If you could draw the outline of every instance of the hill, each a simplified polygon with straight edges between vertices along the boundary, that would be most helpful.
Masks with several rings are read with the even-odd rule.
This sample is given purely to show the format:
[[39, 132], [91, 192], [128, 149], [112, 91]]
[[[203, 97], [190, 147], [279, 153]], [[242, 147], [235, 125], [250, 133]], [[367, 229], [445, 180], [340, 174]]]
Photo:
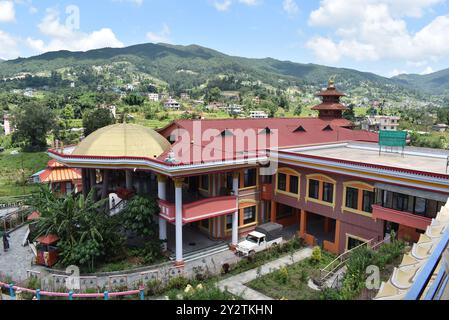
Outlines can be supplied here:
[[60, 51], [46, 53], [38, 56], [7, 61], [0, 65], [0, 78], [9, 77], [25, 72], [36, 74], [72, 68], [79, 73], [86, 67], [99, 66], [114, 67], [117, 74], [118, 65], [123, 70], [125, 65], [127, 69], [140, 75], [147, 75], [164, 82], [174, 88], [181, 90], [187, 90], [207, 84], [211, 81], [224, 75], [231, 76], [236, 80], [252, 83], [261, 82], [275, 88], [293, 86], [301, 86], [308, 85], [320, 88], [326, 84], [330, 76], [336, 76], [337, 82], [340, 88], [349, 92], [363, 88], [367, 91], [374, 90], [376, 95], [417, 95], [419, 88], [413, 86], [400, 79], [390, 79], [373, 74], [350, 69], [336, 68], [313, 64], [304, 64], [278, 60], [270, 58], [260, 59], [253, 59], [231, 56], [210, 49], [195, 45], [183, 46], [150, 43], [136, 45], [124, 48], [107, 48], [81, 52]]
[[411, 74], [404, 74], [397, 76], [393, 78], [397, 83], [401, 85], [409, 88], [416, 89], [429, 93], [434, 94], [449, 94], [449, 69], [445, 69], [437, 72], [425, 75]]

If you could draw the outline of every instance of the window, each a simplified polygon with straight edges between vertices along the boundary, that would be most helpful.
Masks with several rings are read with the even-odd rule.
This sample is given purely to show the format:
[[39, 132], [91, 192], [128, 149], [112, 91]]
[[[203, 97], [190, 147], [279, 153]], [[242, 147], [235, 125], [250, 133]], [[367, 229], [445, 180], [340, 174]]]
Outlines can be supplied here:
[[309, 179], [309, 198], [316, 199], [318, 200], [319, 198], [319, 181], [311, 179], [310, 181]]
[[255, 169], [250, 169], [244, 170], [243, 175], [243, 188], [247, 188], [254, 187], [257, 185], [257, 169], [253, 168]]
[[363, 203], [362, 207], [364, 212], [372, 213], [372, 205], [374, 204], [375, 200], [375, 196], [374, 192], [365, 190], [363, 190]]
[[408, 211], [409, 205], [409, 196], [407, 195], [397, 193], [393, 193], [393, 208], [394, 210], [403, 211]]
[[72, 184], [71, 182], [67, 182], [66, 185], [66, 194], [71, 194], [73, 190]]
[[280, 168], [277, 174], [277, 179], [276, 192], [280, 192], [290, 196], [298, 197], [300, 192], [300, 185], [299, 187], [300, 179], [300, 174], [296, 171], [292, 169], [288, 168]]
[[336, 181], [326, 176], [318, 174], [307, 175], [307, 188], [308, 188], [306, 201], [308, 200], [320, 203], [320, 204], [335, 207], [335, 201]]
[[399, 193], [391, 192], [392, 191], [380, 190], [382, 198], [380, 202], [382, 207], [400, 211], [407, 212], [413, 214], [420, 215], [429, 218], [435, 218], [441, 209], [444, 204], [435, 200], [427, 199]]
[[278, 190], [285, 191], [287, 191], [287, 175], [283, 173], [279, 173], [278, 176]]
[[299, 178], [300, 177], [291, 175], [290, 178], [289, 188], [289, 192], [293, 194], [299, 194]]
[[355, 237], [348, 236], [347, 241], [347, 250], [350, 250], [355, 248], [365, 243], [367, 242], [359, 239], [353, 238]]
[[350, 187], [347, 187], [346, 190], [346, 207], [349, 208], [357, 210], [358, 208], [358, 189]]
[[54, 183], [53, 186], [53, 191], [56, 193], [60, 193], [61, 191], [61, 184], [59, 183]]
[[[344, 183], [344, 199], [343, 197], [344, 205], [343, 210], [349, 211], [355, 213], [367, 216], [371, 216], [373, 210], [372, 207], [376, 200], [376, 193], [374, 187], [368, 184], [363, 182], [356, 182], [348, 182]], [[377, 194], [379, 198], [379, 193], [377, 193]]]
[[243, 209], [243, 224], [246, 225], [257, 222], [256, 221], [256, 206], [251, 206], [253, 207], [248, 207]]
[[333, 203], [333, 191], [334, 187], [333, 184], [325, 182], [323, 184], [323, 201], [330, 203]]
[[209, 191], [209, 175], [204, 175], [200, 176], [200, 189], [204, 190]]
[[427, 211], [427, 203], [426, 199], [421, 198], [417, 197], [415, 200], [415, 213], [420, 215], [424, 215]]

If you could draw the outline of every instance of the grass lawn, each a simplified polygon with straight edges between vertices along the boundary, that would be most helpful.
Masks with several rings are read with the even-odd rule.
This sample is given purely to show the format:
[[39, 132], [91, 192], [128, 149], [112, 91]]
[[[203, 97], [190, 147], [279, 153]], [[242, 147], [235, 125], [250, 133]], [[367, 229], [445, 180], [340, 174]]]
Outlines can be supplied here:
[[23, 195], [26, 195], [32, 193], [37, 190], [38, 186], [26, 182], [30, 177], [33, 174], [45, 168], [50, 158], [48, 156], [45, 152], [29, 153], [20, 153], [16, 155], [11, 155], [12, 150], [8, 150], [3, 153], [0, 153], [0, 197]]
[[249, 287], [275, 299], [300, 300], [316, 300], [320, 299], [320, 291], [315, 291], [309, 288], [307, 284], [310, 277], [313, 273], [329, 264], [336, 257], [324, 251], [322, 253], [322, 260], [317, 264], [312, 262], [310, 258], [274, 272], [258, 278], [246, 284]]

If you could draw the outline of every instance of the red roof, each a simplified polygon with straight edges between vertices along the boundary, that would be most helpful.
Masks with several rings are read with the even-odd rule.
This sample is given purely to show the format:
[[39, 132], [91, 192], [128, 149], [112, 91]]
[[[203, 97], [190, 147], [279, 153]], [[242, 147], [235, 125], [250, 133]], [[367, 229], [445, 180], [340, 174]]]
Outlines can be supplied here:
[[330, 87], [325, 90], [324, 90], [319, 93], [315, 95], [323, 97], [329, 96], [342, 97], [346, 96], [347, 95], [343, 93], [336, 90], [335, 88]]
[[[317, 118], [272, 118], [268, 119], [238, 119], [216, 120], [179, 120], [159, 131], [164, 137], [170, 137], [175, 129], [183, 129], [189, 133], [188, 141], [179, 140], [173, 144], [173, 151], [183, 150], [183, 157], [179, 154], [175, 154], [175, 159], [179, 160], [184, 164], [190, 163], [216, 161], [243, 158], [259, 154], [269, 148], [283, 148], [343, 141], [357, 141], [378, 142], [378, 135], [367, 131], [351, 130], [346, 128], [352, 126], [351, 122], [345, 119], [326, 120]], [[254, 145], [246, 139], [239, 139], [231, 135], [221, 136], [226, 129], [231, 132], [238, 129], [245, 130], [252, 129], [256, 132], [259, 145]], [[277, 131], [278, 137], [277, 146], [270, 145], [270, 134], [262, 135], [266, 128]], [[163, 161], [168, 158], [169, 150], [157, 158]], [[228, 146], [232, 146], [232, 150], [226, 150]], [[203, 135], [207, 130], [208, 136]], [[300, 126], [304, 130], [297, 130]], [[197, 137], [193, 136], [195, 131]]]
[[49, 160], [47, 169], [42, 172], [39, 176], [41, 183], [51, 183], [71, 181], [80, 180], [82, 179], [81, 172], [79, 169], [69, 168], [60, 163], [55, 160]]
[[33, 212], [33, 213], [28, 216], [27, 220], [29, 221], [38, 220], [40, 217], [40, 213], [36, 211]]
[[348, 108], [342, 104], [338, 103], [331, 103], [327, 102], [318, 105], [310, 109], [315, 110], [344, 110], [342, 111], [348, 110]]
[[51, 235], [43, 236], [39, 237], [37, 240], [38, 243], [45, 245], [51, 245], [55, 243], [59, 240], [59, 237], [53, 234], [49, 234]]

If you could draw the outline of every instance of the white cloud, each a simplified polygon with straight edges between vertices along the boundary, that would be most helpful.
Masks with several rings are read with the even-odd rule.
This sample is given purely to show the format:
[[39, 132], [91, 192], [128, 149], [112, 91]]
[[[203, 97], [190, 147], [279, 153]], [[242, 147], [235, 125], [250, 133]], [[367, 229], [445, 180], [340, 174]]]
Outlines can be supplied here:
[[391, 71], [387, 76], [388, 77], [393, 77], [404, 74], [407, 74], [408, 72], [404, 70], [395, 69]]
[[295, 0], [284, 0], [283, 3], [283, 9], [289, 16], [293, 16], [297, 14], [299, 12], [299, 8]]
[[260, 4], [262, 0], [214, 0], [213, 5], [217, 11], [224, 12], [229, 10], [235, 1], [236, 1], [247, 6], [255, 6]]
[[93, 49], [108, 47], [122, 47], [125, 45], [120, 41], [119, 41], [113, 31], [109, 28], [103, 28], [90, 33], [86, 33], [76, 30], [65, 24], [61, 23], [59, 16], [59, 12], [53, 9], [47, 9], [47, 13], [43, 20], [39, 23], [38, 28], [42, 34], [50, 38], [50, 39], [47, 43], [41, 39], [26, 38], [26, 42], [29, 47], [38, 52], [56, 51], [60, 50], [81, 51], [85, 51]]
[[9, 34], [5, 32], [0, 30], [0, 58], [5, 60], [10, 59], [16, 58], [19, 56], [18, 41], [13, 37]]
[[160, 42], [166, 43], [170, 43], [171, 41], [170, 39], [171, 31], [170, 27], [166, 24], [164, 22], [162, 30], [158, 32], [148, 32], [147, 35], [147, 39], [155, 43], [162, 43]]
[[434, 71], [432, 67], [429, 66], [419, 74], [424, 75], [430, 74], [435, 72]]
[[449, 42], [445, 40], [449, 29], [449, 15], [437, 17], [429, 24], [417, 32], [413, 33], [409, 31], [404, 17], [409, 16], [416, 17], [422, 15], [425, 10], [442, 1], [443, 0], [408, 0], [322, 0], [320, 8], [310, 13], [309, 22], [310, 26], [329, 27], [335, 32], [333, 36], [324, 37], [320, 36], [314, 37], [307, 42], [306, 47], [314, 51], [316, 56], [321, 60], [325, 55], [319, 45], [324, 43], [327, 47], [331, 47], [339, 53], [332, 52], [334, 62], [346, 57], [358, 60], [378, 60], [386, 58], [395, 59], [405, 59], [411, 63], [416, 63], [428, 59], [438, 59], [449, 54]]
[[232, 1], [230, 0], [225, 0], [223, 1], [214, 1], [213, 6], [214, 4], [215, 9], [222, 12], [224, 11], [228, 11], [232, 3]]
[[14, 3], [11, 1], [0, 1], [0, 22], [11, 22], [15, 21], [15, 12]]
[[239, 0], [239, 2], [244, 4], [247, 5], [252, 6], [257, 5], [259, 4], [259, 0]]

